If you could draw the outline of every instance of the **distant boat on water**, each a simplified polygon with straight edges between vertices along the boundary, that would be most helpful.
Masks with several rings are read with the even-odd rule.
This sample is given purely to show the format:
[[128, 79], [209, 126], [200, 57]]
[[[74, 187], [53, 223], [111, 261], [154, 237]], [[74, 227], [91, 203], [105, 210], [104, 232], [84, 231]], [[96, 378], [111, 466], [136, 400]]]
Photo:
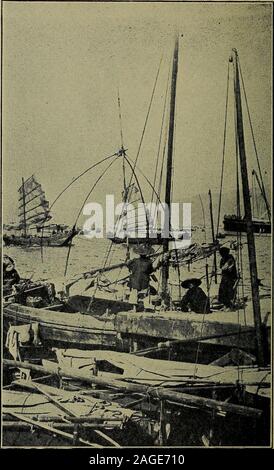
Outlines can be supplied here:
[[[226, 215], [225, 214], [223, 224], [224, 222], [224, 230], [227, 232], [247, 232], [246, 223], [246, 221], [244, 217], [240, 217], [235, 215]], [[271, 232], [271, 223], [262, 219], [257, 219], [253, 218], [252, 220], [254, 233], [261, 234], [270, 234]]]
[[[252, 171], [252, 189], [251, 193], [252, 211], [252, 221], [253, 229], [254, 233], [259, 234], [271, 234], [271, 215], [270, 206], [267, 198], [265, 189], [262, 178], [261, 173], [260, 174], [260, 178], [255, 170]], [[232, 214], [234, 215], [225, 215], [223, 223], [224, 223], [224, 230], [227, 232], [247, 232], [245, 215], [243, 216]]]
[[70, 229], [66, 224], [52, 224], [47, 223], [53, 218], [50, 213], [49, 202], [45, 197], [45, 193], [40, 185], [37, 181], [34, 174], [25, 181], [22, 178], [22, 184], [18, 190], [19, 195], [18, 202], [19, 200], [18, 224], [12, 224], [4, 225], [4, 229], [3, 240], [6, 246], [19, 246], [23, 247], [36, 246], [67, 246], [78, 232], [75, 228]]

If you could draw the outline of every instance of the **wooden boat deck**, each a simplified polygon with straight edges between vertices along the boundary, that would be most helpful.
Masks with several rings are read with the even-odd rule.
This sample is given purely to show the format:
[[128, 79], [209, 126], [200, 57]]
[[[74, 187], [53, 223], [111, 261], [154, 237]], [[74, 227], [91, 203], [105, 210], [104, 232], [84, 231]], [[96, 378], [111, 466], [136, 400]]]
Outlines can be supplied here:
[[[40, 308], [27, 307], [16, 303], [4, 305], [4, 312], [6, 320], [13, 324], [39, 323], [39, 334], [42, 341], [58, 342], [69, 345], [76, 345], [81, 348], [98, 346], [119, 347], [123, 349], [123, 337], [143, 338], [156, 340], [185, 340], [211, 336], [220, 336], [216, 338], [211, 338], [203, 341], [212, 344], [233, 347], [238, 347], [249, 350], [255, 348], [255, 334], [252, 311], [252, 305], [249, 301], [244, 311], [224, 312], [220, 311], [211, 313], [206, 315], [176, 311], [154, 312], [147, 312], [123, 311], [116, 314], [99, 316], [80, 313], [71, 313]], [[261, 299], [262, 318], [271, 311], [269, 299]], [[270, 326], [270, 318], [268, 317], [267, 326]], [[270, 337], [270, 327], [267, 333]]]
[[[211, 336], [215, 335], [221, 337], [205, 341], [209, 343], [235, 347], [241, 347], [249, 349], [253, 348], [255, 344], [255, 336], [252, 306], [251, 302], [248, 302], [244, 312], [243, 308], [238, 311], [219, 311], [204, 315], [195, 313], [175, 311], [151, 312], [120, 312], [115, 318], [115, 328], [118, 333], [122, 334], [154, 337], [159, 339], [164, 338], [174, 340], [180, 340]], [[261, 299], [261, 303], [262, 317], [264, 318], [271, 310], [269, 299]], [[268, 316], [267, 326], [270, 326], [270, 320]], [[232, 334], [226, 337], [222, 335]]]

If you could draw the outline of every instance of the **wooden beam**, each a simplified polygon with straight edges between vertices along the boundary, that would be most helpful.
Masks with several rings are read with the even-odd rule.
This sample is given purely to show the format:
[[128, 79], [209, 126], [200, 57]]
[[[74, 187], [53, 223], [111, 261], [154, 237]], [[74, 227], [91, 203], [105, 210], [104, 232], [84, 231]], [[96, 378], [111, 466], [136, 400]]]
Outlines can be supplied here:
[[152, 388], [154, 387], [138, 384], [128, 383], [115, 379], [104, 379], [79, 370], [65, 367], [61, 369], [56, 363], [52, 363], [52, 366], [44, 367], [25, 362], [3, 359], [3, 365], [7, 367], [15, 367], [28, 369], [44, 373], [55, 373], [57, 376], [77, 379], [88, 383], [126, 391], [131, 393], [136, 392], [144, 393], [155, 399], [168, 399], [177, 402], [207, 410], [215, 410], [219, 412], [226, 412], [233, 413], [247, 417], [258, 418], [261, 416], [262, 412], [261, 410], [240, 405], [220, 401], [208, 398], [196, 396], [179, 392], [169, 390], [162, 387]]

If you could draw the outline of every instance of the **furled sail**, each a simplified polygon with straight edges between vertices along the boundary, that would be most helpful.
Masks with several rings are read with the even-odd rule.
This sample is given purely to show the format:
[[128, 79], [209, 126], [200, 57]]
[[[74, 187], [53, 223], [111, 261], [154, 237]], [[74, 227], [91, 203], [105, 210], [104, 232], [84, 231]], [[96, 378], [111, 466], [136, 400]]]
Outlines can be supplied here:
[[19, 193], [19, 211], [18, 213], [20, 226], [25, 227], [33, 225], [42, 225], [47, 221], [51, 219], [49, 208], [49, 201], [46, 200], [44, 191], [33, 175], [24, 182], [18, 191]]

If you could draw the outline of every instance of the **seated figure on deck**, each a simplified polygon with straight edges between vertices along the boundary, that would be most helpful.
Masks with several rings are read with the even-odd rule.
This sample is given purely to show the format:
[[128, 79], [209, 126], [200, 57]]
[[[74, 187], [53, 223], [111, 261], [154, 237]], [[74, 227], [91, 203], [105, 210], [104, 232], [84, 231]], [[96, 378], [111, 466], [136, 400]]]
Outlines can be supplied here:
[[11, 294], [13, 285], [17, 284], [20, 280], [20, 276], [15, 268], [15, 263], [13, 259], [7, 255], [3, 255], [3, 290], [4, 296], [7, 295]]
[[220, 266], [222, 273], [221, 282], [219, 288], [218, 299], [225, 307], [229, 309], [233, 308], [233, 303], [234, 305], [236, 291], [238, 276], [234, 257], [230, 253], [230, 249], [226, 247], [221, 247], [219, 251], [221, 257]]
[[188, 289], [186, 294], [182, 297], [181, 302], [181, 311], [186, 312], [191, 311], [197, 313], [210, 313], [210, 304], [209, 299], [203, 290], [199, 287], [201, 283], [201, 280], [196, 278], [192, 278], [184, 281], [180, 284], [183, 288]]

